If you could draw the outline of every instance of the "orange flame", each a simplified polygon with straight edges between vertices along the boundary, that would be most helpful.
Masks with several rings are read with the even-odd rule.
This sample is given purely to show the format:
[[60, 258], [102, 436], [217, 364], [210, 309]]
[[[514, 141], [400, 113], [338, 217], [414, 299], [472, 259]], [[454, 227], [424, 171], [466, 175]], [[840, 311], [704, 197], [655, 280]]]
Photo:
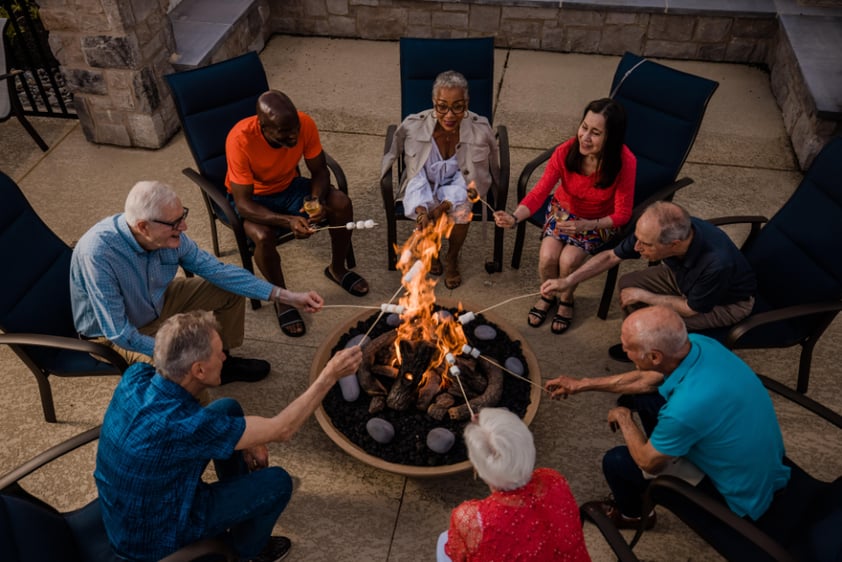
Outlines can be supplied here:
[[[443, 213], [438, 219], [423, 230], [415, 230], [399, 251], [398, 269], [402, 272], [402, 283], [406, 291], [399, 301], [405, 308], [394, 345], [398, 364], [402, 361], [399, 345], [401, 341], [424, 341], [435, 344], [437, 351], [430, 364], [430, 369], [434, 369], [444, 361], [447, 354], [451, 352], [454, 356], [461, 353], [462, 346], [467, 343], [462, 325], [449, 315], [434, 313], [436, 279], [427, 278], [432, 262], [439, 254], [443, 238], [449, 234], [453, 224], [447, 213]], [[405, 278], [417, 261], [421, 262], [421, 270], [409, 280]], [[429, 376], [424, 372], [420, 385], [424, 386]], [[446, 378], [446, 367], [443, 382]]]

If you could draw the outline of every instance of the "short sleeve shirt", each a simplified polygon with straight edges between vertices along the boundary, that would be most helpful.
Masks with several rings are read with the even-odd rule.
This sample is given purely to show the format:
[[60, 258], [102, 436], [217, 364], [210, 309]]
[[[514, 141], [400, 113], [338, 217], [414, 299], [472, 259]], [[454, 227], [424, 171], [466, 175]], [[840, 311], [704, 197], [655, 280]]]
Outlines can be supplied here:
[[181, 547], [203, 537], [210, 496], [209, 485], [202, 481], [202, 475], [210, 459], [230, 457], [245, 430], [245, 419], [202, 407], [194, 397], [179, 385], [157, 374], [151, 365], [137, 362], [126, 371], [116, 389], [103, 421], [97, 453], [95, 476], [106, 530], [110, 541], [120, 554], [138, 560], [158, 560]]
[[237, 123], [229, 133], [226, 142], [227, 171], [225, 184], [230, 193], [232, 183], [243, 185], [253, 185], [255, 195], [270, 195], [279, 193], [286, 189], [297, 175], [297, 167], [302, 158], [313, 159], [323, 152], [316, 124], [310, 116], [299, 111], [300, 130], [296, 146], [289, 148], [285, 147], [277, 148], [270, 146], [261, 132], [257, 116], [248, 117]]
[[698, 334], [690, 334], [691, 350], [675, 371], [667, 377], [658, 390], [667, 401], [659, 412], [657, 424], [650, 438], [651, 445], [660, 453], [674, 457], [686, 457], [709, 477], [735, 513], [740, 516], [748, 515], [755, 520], [765, 513], [772, 501], [774, 493], [785, 486], [789, 480], [790, 470], [782, 461], [785, 452], [781, 432], [771, 399], [757, 376], [742, 360], [715, 340]]
[[[664, 264], [672, 270], [681, 293], [687, 298], [688, 306], [697, 313], [710, 312], [715, 306], [736, 303], [754, 296], [756, 289], [756, 278], [751, 266], [740, 251], [725, 232], [706, 221], [693, 217], [691, 221], [693, 230], [693, 239], [687, 252], [683, 257], [671, 257], [663, 260]], [[634, 249], [637, 239], [634, 233], [630, 233], [614, 250], [616, 256], [622, 259], [635, 259], [641, 256]]]

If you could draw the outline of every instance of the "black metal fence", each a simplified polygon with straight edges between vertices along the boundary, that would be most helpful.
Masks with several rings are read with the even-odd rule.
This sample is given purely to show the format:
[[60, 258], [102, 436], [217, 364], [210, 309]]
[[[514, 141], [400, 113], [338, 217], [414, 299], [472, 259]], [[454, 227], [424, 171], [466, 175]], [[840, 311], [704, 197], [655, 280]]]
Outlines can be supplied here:
[[67, 87], [58, 63], [51, 51], [48, 41], [48, 32], [44, 27], [39, 17], [39, 5], [31, 0], [0, 0], [0, 18], [8, 18], [4, 39], [6, 49], [7, 71], [18, 70], [24, 71], [14, 77], [14, 89], [26, 115], [48, 116], [63, 118], [77, 118], [72, 102], [72, 94]]

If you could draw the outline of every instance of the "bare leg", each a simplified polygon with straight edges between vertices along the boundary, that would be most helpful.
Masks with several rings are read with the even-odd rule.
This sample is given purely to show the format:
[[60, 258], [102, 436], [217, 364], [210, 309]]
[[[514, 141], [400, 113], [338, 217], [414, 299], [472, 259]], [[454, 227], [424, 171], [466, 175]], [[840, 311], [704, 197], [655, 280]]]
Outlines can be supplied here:
[[[576, 288], [575, 285], [559, 293], [559, 307], [558, 312], [554, 318], [551, 329], [554, 333], [563, 333], [569, 326], [573, 317], [573, 295]], [[585, 251], [578, 247], [569, 244], [565, 245], [558, 259], [559, 277], [565, 277], [580, 267], [589, 256]]]
[[460, 250], [464, 243], [468, 232], [469, 222], [462, 224], [456, 224], [452, 227], [449, 239], [448, 252], [445, 258], [444, 262], [445, 284], [448, 289], [454, 289], [461, 285], [462, 280], [460, 275], [458, 262]]
[[[563, 243], [552, 237], [544, 237], [539, 250], [539, 262], [538, 266], [540, 279], [542, 283], [549, 279], [557, 278], [559, 275], [558, 263], [559, 265], [559, 257], [564, 247]], [[557, 298], [548, 299], [542, 296], [530, 310], [527, 320], [530, 326], [537, 327], [541, 325], [555, 304]]]
[[[276, 227], [255, 223], [247, 220], [243, 222], [245, 233], [255, 244], [253, 255], [255, 263], [266, 280], [277, 286], [285, 288], [285, 282], [281, 266], [281, 260], [276, 245]], [[291, 322], [282, 327], [288, 335], [294, 336], [303, 335], [306, 329], [304, 322]], [[275, 302], [275, 312], [279, 317], [293, 307]]]
[[[348, 253], [350, 248], [352, 231], [343, 228], [329, 230], [331, 241], [331, 259], [330, 270], [336, 280], [341, 280], [348, 270], [346, 266]], [[331, 187], [326, 200], [326, 213], [328, 222], [330, 226], [344, 225], [353, 220], [353, 209], [351, 201], [345, 193]], [[362, 278], [354, 285], [355, 289], [365, 293], [369, 288], [368, 283]]]

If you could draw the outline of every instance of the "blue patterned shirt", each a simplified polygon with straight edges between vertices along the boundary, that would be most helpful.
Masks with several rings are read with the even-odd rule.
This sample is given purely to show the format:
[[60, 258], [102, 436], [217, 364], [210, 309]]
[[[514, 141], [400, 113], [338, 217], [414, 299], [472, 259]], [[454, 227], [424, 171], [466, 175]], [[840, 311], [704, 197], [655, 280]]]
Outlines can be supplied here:
[[206, 516], [209, 509], [209, 485], [200, 479], [210, 459], [230, 457], [245, 430], [245, 419], [202, 407], [196, 399], [181, 386], [157, 374], [152, 366], [137, 362], [126, 371], [116, 389], [103, 421], [97, 453], [95, 476], [106, 530], [111, 543], [120, 555], [139, 560], [157, 560], [204, 536]]
[[240, 267], [223, 263], [210, 254], [202, 250], [182, 231], [178, 249], [165, 248], [149, 251], [142, 248], [133, 235], [122, 213], [101, 220], [82, 236], [73, 250], [70, 269], [70, 292], [76, 331], [87, 337], [104, 336], [121, 348], [152, 356], [155, 338], [140, 333], [137, 329], [157, 319], [163, 307], [165, 291], [181, 267], [229, 292], [251, 298], [268, 300], [273, 286], [265, 280], [259, 279]]

